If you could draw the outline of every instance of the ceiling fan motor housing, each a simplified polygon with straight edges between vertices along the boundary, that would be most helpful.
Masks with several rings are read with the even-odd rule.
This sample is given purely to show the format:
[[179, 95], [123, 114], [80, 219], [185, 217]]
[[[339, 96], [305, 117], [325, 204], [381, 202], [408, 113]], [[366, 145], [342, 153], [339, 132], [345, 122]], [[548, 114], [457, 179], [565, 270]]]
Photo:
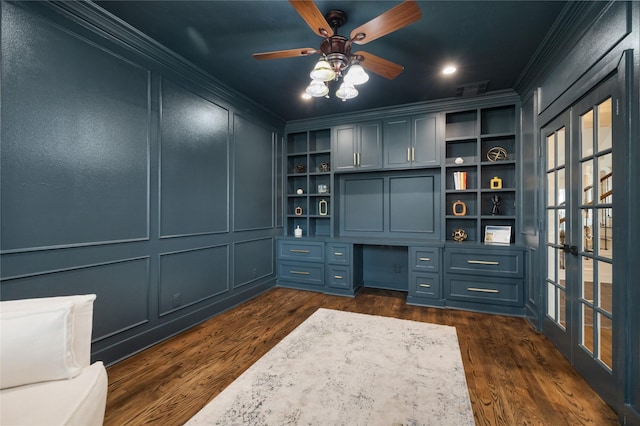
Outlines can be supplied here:
[[341, 10], [331, 10], [324, 16], [333, 29], [334, 35], [323, 40], [320, 46], [320, 50], [324, 55], [336, 73], [336, 80], [340, 76], [342, 71], [349, 65], [351, 58], [351, 44], [347, 38], [337, 34], [338, 28], [344, 25], [347, 20], [347, 16], [345, 12]]

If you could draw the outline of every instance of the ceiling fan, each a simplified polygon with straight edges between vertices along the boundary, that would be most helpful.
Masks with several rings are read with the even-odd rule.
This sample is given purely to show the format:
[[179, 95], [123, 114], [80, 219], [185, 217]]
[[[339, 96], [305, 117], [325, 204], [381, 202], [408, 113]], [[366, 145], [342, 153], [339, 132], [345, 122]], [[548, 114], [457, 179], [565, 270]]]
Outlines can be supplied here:
[[349, 38], [338, 34], [338, 30], [347, 20], [346, 12], [339, 10], [331, 10], [324, 16], [312, 0], [289, 0], [294, 8], [316, 34], [324, 38], [318, 49], [310, 48], [300, 48], [252, 54], [254, 58], [260, 60], [276, 59], [321, 54], [322, 58], [311, 73], [312, 82], [306, 91], [309, 95], [317, 97], [326, 96], [329, 90], [326, 82], [339, 79], [348, 67], [350, 71], [344, 77], [344, 82], [335, 95], [345, 100], [358, 95], [353, 85], [365, 82], [368, 78], [362, 67], [389, 80], [396, 78], [405, 67], [364, 51], [352, 52], [352, 44], [365, 44], [404, 27], [420, 19], [422, 14], [414, 0], [407, 0], [351, 31]]

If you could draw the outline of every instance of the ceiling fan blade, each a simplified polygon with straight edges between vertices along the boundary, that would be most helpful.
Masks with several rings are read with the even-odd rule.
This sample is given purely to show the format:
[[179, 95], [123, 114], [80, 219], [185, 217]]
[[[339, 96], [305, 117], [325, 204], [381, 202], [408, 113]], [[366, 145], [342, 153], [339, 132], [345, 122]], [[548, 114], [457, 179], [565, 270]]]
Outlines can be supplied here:
[[255, 59], [260, 60], [265, 60], [286, 58], [293, 57], [305, 56], [315, 54], [318, 50], [311, 48], [300, 48], [296, 49], [292, 49], [259, 53], [255, 53], [252, 55]]
[[395, 78], [403, 71], [404, 67], [402, 66], [364, 51], [359, 51], [354, 53], [354, 56], [360, 57], [362, 66], [366, 69], [390, 80]]
[[289, 0], [298, 13], [305, 21], [312, 30], [318, 35], [322, 37], [329, 37], [333, 35], [333, 30], [314, 2], [310, 0]]
[[351, 32], [350, 37], [355, 44], [365, 44], [385, 35], [404, 27], [420, 19], [422, 14], [416, 3], [412, 0], [407, 0], [357, 28]]

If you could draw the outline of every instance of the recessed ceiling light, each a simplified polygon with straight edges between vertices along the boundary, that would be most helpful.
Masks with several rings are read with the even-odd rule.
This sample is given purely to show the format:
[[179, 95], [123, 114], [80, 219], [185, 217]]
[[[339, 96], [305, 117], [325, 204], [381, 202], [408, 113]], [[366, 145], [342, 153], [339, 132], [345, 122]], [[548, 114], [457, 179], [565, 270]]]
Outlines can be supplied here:
[[455, 66], [451, 65], [450, 65], [443, 68], [442, 73], [446, 75], [449, 75], [455, 73], [457, 69]]

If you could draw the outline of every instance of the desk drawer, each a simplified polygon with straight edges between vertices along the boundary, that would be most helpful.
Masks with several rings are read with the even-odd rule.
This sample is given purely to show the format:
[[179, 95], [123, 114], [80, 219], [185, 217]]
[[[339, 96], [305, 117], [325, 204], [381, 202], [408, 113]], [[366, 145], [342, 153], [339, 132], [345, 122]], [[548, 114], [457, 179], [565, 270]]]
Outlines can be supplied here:
[[328, 265], [326, 271], [327, 271], [326, 280], [328, 287], [344, 289], [351, 289], [351, 274], [350, 267], [340, 266]]
[[418, 272], [412, 272], [410, 275], [410, 285], [409, 292], [418, 297], [426, 297], [438, 299], [441, 297], [441, 283], [439, 274], [422, 273]]
[[324, 243], [320, 242], [311, 242], [280, 240], [278, 247], [278, 258], [284, 260], [300, 260], [314, 262], [324, 262]]
[[410, 247], [410, 267], [415, 270], [422, 270], [432, 272], [439, 272], [440, 256], [440, 250], [437, 248], [432, 248]]
[[512, 277], [523, 278], [523, 251], [493, 251], [488, 248], [484, 250], [475, 250], [451, 249], [446, 251], [445, 260], [445, 266], [448, 272], [459, 274], [484, 275], [499, 277]]
[[459, 300], [469, 302], [478, 302], [488, 304], [494, 304], [516, 306], [523, 306], [523, 285], [522, 280], [513, 279], [480, 277], [474, 277], [451, 275], [446, 276], [446, 287], [448, 291], [447, 299]]
[[324, 285], [324, 264], [298, 262], [280, 261], [278, 265], [279, 275], [279, 279], [284, 280], [321, 286]]
[[351, 265], [351, 245], [342, 243], [327, 243], [326, 245], [327, 261], [329, 264], [342, 265]]

